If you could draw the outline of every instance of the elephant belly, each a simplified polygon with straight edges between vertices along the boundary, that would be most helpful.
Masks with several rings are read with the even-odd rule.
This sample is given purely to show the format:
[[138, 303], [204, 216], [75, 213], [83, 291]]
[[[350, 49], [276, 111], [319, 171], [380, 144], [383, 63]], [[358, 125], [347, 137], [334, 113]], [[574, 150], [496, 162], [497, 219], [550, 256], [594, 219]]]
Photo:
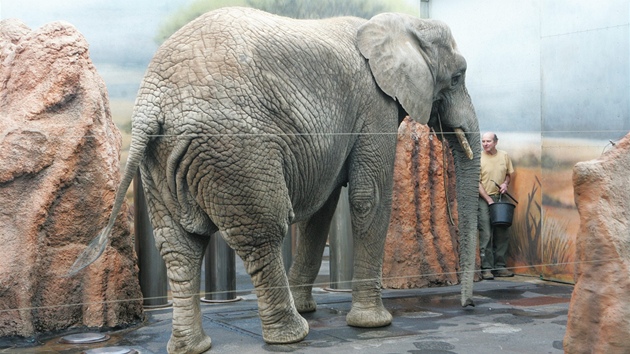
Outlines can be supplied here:
[[316, 156], [302, 157], [311, 160], [307, 167], [298, 165], [293, 168], [287, 168], [287, 176], [285, 177], [288, 186], [296, 222], [307, 219], [322, 208], [322, 207], [336, 190], [342, 186], [347, 184], [348, 178], [346, 168], [343, 163], [346, 158], [344, 151], [347, 149], [339, 147], [327, 156]]
[[195, 225], [206, 225], [201, 214], [206, 214], [212, 222], [221, 229], [243, 225], [282, 221], [291, 223], [306, 219], [319, 210], [333, 192], [347, 180], [343, 167], [345, 149], [320, 150], [319, 155], [307, 153], [314, 148], [305, 148], [306, 152], [296, 148], [308, 145], [287, 141], [278, 135], [238, 141], [240, 137], [195, 138], [184, 148], [174, 148], [168, 161], [178, 161], [171, 170], [172, 184], [169, 193], [175, 201], [174, 207], [178, 210], [182, 224]]

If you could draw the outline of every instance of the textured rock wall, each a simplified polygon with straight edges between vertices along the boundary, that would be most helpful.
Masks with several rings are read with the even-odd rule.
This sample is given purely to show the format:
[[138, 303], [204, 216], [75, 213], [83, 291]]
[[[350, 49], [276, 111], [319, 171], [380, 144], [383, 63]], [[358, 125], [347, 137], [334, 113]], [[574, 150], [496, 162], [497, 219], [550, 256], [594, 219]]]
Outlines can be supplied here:
[[427, 126], [405, 119], [399, 128], [394, 180], [392, 211], [386, 244], [383, 268], [383, 286], [387, 288], [414, 288], [455, 284], [459, 282], [457, 272], [459, 268], [458, 238], [455, 223], [457, 219], [454, 164], [452, 156], [446, 142], [443, 144]]
[[114, 327], [134, 323], [143, 319], [142, 303], [127, 205], [120, 214], [109, 246], [99, 260], [77, 276], [70, 278], [64, 276], [76, 257], [105, 224], [113, 202], [115, 190], [120, 178], [118, 168], [121, 136], [111, 119], [106, 90], [89, 57], [87, 41], [71, 24], [60, 22], [51, 23], [33, 31], [18, 20], [3, 20], [0, 27], [0, 245], [0, 337], [11, 336], [31, 337], [39, 333], [61, 330], [71, 327]]
[[630, 188], [630, 134], [613, 148], [598, 159], [576, 164], [573, 171], [573, 181], [575, 201], [580, 215], [580, 228], [576, 240], [577, 255], [576, 282], [570, 304], [566, 333], [564, 339], [565, 353], [630, 353]]

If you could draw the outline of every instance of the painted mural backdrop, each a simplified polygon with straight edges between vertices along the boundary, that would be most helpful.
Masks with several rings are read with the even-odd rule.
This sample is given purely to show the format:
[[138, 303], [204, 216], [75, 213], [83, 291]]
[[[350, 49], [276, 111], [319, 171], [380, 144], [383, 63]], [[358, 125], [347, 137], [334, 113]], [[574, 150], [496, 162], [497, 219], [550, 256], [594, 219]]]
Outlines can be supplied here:
[[535, 276], [545, 279], [572, 283], [574, 281], [575, 257], [575, 241], [580, 225], [580, 220], [574, 201], [572, 182], [572, 168], [577, 162], [595, 159], [611, 146], [611, 141], [568, 138], [550, 138], [518, 133], [497, 133], [500, 137], [499, 148], [507, 151], [512, 157], [515, 168], [515, 179], [508, 192], [519, 202], [515, 210], [514, 221], [510, 229], [511, 242], [509, 250], [508, 266], [513, 268], [516, 273]]
[[612, 0], [601, 2], [566, 0], [547, 1], [543, 0], [513, 1], [496, 0], [478, 1], [454, 0], [444, 1], [430, 0], [430, 17], [448, 23], [468, 64], [466, 81], [480, 121], [481, 130], [498, 132], [499, 148], [507, 151], [512, 156], [516, 171], [515, 183], [510, 186], [510, 192], [519, 202], [515, 212], [509, 262], [516, 272], [552, 280], [574, 282], [575, 241], [580, 225], [579, 215], [574, 203], [572, 180], [572, 170], [575, 163], [596, 158], [607, 148], [630, 131], [630, 3], [626, 0]]

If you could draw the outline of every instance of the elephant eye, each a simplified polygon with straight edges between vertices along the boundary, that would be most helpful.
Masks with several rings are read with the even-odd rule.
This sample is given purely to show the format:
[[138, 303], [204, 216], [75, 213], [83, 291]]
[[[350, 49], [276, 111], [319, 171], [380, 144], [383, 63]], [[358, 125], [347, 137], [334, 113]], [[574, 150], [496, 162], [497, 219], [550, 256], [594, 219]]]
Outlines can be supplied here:
[[451, 80], [451, 86], [456, 86], [460, 81], [463, 75], [458, 73], [453, 76]]

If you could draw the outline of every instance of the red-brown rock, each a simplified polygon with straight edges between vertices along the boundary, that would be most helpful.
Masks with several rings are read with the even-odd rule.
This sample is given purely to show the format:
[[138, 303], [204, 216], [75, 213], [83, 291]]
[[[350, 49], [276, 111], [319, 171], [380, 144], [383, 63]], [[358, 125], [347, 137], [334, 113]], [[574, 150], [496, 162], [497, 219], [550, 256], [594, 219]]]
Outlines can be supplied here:
[[395, 167], [392, 212], [386, 243], [383, 267], [383, 286], [387, 288], [414, 288], [457, 284], [459, 266], [458, 239], [456, 227], [457, 214], [453, 158], [445, 140], [444, 145], [426, 125], [419, 124], [407, 118], [403, 122], [399, 128]]
[[50, 23], [33, 32], [18, 20], [3, 20], [0, 27], [0, 244], [0, 337], [11, 336], [31, 337], [38, 333], [62, 330], [71, 327], [112, 327], [128, 325], [143, 320], [143, 313], [128, 207], [120, 213], [111, 241], [104, 254], [97, 262], [75, 277], [64, 277], [76, 257], [105, 224], [113, 203], [114, 193], [120, 179], [118, 166], [121, 136], [111, 119], [106, 88], [89, 58], [88, 44], [72, 25], [61, 22]]
[[630, 353], [630, 188], [630, 134], [613, 148], [598, 159], [576, 164], [573, 171], [573, 181], [575, 201], [580, 215], [580, 227], [576, 240], [577, 257], [576, 281], [569, 308], [566, 334], [564, 338], [565, 353]]

